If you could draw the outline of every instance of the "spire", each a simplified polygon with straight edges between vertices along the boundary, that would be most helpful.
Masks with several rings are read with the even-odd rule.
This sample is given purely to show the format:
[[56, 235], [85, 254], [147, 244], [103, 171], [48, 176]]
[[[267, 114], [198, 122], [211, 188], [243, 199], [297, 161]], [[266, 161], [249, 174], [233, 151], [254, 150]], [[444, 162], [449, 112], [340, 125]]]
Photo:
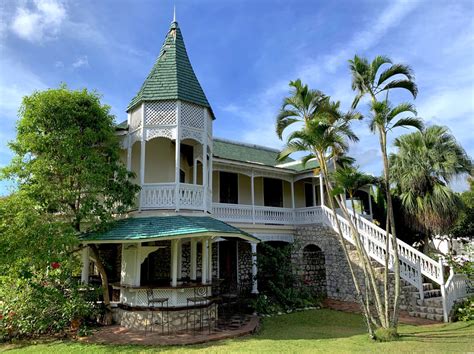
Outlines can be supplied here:
[[174, 4], [173, 17], [173, 23], [176, 22], [176, 7]]
[[151, 71], [137, 94], [131, 101], [126, 111], [129, 111], [142, 102], [147, 101], [174, 100], [180, 100], [196, 104], [201, 106], [208, 107], [213, 118], [214, 115], [204, 92], [194, 72], [188, 56], [180, 29], [174, 15], [174, 20], [171, 25], [157, 59]]

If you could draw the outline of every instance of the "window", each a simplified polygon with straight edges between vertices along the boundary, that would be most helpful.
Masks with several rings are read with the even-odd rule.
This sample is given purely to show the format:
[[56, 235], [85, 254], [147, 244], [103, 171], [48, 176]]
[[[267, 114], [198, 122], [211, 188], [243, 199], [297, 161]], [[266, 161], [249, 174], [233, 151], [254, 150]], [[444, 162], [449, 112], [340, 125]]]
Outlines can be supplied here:
[[185, 183], [185, 173], [181, 168], [180, 171], [180, 183]]
[[236, 173], [220, 172], [220, 178], [219, 182], [220, 186], [220, 191], [219, 199], [220, 203], [238, 204], [238, 176]]
[[266, 206], [279, 207], [283, 207], [283, 188], [282, 181], [278, 179], [268, 178], [264, 178], [264, 205]]
[[306, 183], [304, 184], [305, 190], [305, 203], [306, 207], [311, 207], [314, 205], [314, 201], [313, 197], [314, 197], [312, 188], [312, 184]]

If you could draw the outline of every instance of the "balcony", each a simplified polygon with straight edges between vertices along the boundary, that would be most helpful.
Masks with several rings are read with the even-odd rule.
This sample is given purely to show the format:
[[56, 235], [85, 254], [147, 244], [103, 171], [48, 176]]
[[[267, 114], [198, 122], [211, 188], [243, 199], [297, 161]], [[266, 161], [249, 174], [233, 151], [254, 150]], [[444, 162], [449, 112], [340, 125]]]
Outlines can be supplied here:
[[[140, 202], [140, 207], [142, 210], [157, 209], [172, 209], [201, 210], [206, 210], [205, 204], [205, 200], [207, 200], [207, 205], [210, 206], [211, 196], [211, 191], [208, 191], [206, 199], [203, 185], [188, 184], [186, 183], [179, 183], [178, 190], [175, 183], [147, 183], [142, 186]], [[178, 192], [179, 199], [177, 201], [176, 194], [177, 190]]]
[[254, 223], [263, 224], [290, 225], [321, 223], [323, 219], [322, 208], [319, 206], [291, 209], [293, 208], [284, 208], [235, 204], [213, 203], [212, 208], [213, 216], [218, 219], [228, 222]]

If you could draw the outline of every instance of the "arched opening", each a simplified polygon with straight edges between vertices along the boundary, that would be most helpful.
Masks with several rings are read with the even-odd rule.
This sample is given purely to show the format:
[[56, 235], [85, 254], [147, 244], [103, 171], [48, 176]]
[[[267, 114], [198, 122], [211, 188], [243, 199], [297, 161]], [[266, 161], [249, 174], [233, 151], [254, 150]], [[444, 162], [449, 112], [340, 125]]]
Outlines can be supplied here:
[[303, 281], [305, 285], [313, 289], [317, 293], [324, 295], [326, 295], [327, 291], [326, 276], [325, 259], [324, 252], [317, 246], [313, 244], [308, 244], [303, 250], [302, 268], [303, 276]]

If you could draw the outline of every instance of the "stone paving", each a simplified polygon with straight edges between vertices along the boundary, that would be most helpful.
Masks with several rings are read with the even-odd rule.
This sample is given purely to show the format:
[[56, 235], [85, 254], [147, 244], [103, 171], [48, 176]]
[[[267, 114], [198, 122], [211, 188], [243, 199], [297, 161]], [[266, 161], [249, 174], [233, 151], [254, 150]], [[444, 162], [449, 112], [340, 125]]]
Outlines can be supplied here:
[[199, 344], [214, 341], [243, 336], [253, 333], [257, 329], [260, 319], [256, 316], [251, 316], [247, 322], [238, 328], [219, 331], [213, 331], [209, 334], [208, 330], [194, 334], [191, 332], [177, 333], [170, 335], [164, 335], [154, 332], [148, 332], [128, 329], [117, 325], [103, 327], [90, 336], [78, 340], [89, 343], [102, 344], [127, 345], [133, 344], [136, 345], [182, 345]]
[[[340, 311], [354, 313], [361, 313], [360, 306], [358, 303], [352, 302], [348, 302], [331, 299], [326, 299], [323, 303], [324, 307]], [[407, 311], [400, 311], [400, 316], [399, 321], [404, 324], [415, 325], [424, 325], [439, 324], [440, 322], [435, 321], [422, 318], [411, 317]]]

